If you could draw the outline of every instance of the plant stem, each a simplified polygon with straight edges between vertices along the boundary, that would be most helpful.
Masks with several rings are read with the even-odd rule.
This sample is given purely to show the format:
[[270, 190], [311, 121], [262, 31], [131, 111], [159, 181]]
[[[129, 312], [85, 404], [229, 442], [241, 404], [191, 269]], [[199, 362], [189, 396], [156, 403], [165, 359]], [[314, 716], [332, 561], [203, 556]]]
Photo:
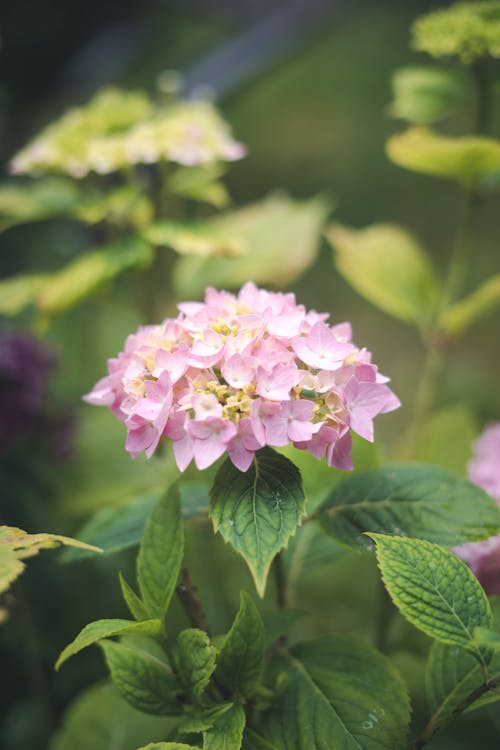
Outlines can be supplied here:
[[[451, 718], [453, 720], [459, 716], [470, 706], [488, 692], [496, 690], [500, 684], [500, 672], [485, 682], [469, 694], [460, 705], [454, 709]], [[425, 746], [440, 729], [438, 712], [432, 716], [430, 720], [412, 745], [412, 750], [419, 750]]]
[[183, 566], [180, 576], [180, 581], [176, 590], [178, 597], [182, 605], [186, 615], [192, 627], [197, 628], [209, 634], [209, 630], [206, 616], [199, 598], [197, 588], [194, 584], [187, 568]]
[[491, 124], [492, 112], [493, 105], [488, 62], [487, 58], [477, 59], [472, 68], [476, 93], [476, 109], [475, 114], [474, 129], [477, 134], [484, 135], [489, 133]]

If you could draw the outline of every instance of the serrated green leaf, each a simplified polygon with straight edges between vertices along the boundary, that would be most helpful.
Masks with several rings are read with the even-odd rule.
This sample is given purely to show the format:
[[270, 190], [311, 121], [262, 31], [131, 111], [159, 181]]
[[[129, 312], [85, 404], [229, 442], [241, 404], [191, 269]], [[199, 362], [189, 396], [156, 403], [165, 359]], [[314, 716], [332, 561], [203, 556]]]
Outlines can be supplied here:
[[123, 598], [129, 609], [129, 610], [136, 620], [140, 622], [148, 619], [148, 611], [143, 602], [140, 598], [128, 583], [120, 571], [119, 574], [119, 579]]
[[316, 516], [326, 532], [342, 543], [357, 549], [370, 549], [370, 543], [362, 534], [367, 531], [402, 536], [417, 537], [448, 546], [484, 539], [500, 532], [500, 511], [494, 500], [484, 490], [440, 467], [424, 464], [393, 464], [368, 472], [357, 473], [337, 486], [317, 511]]
[[415, 126], [402, 133], [391, 136], [386, 144], [386, 152], [390, 160], [400, 166], [415, 172], [433, 176], [457, 180], [467, 188], [477, 187], [493, 178], [497, 178], [500, 171], [500, 142], [493, 138], [482, 136], [469, 136], [453, 137], [440, 135], [425, 127]]
[[422, 540], [368, 533], [375, 542], [377, 558], [384, 583], [394, 603], [407, 620], [431, 637], [443, 643], [462, 647], [471, 651], [482, 661], [481, 654], [473, 639], [473, 630], [478, 626], [490, 626], [492, 622], [491, 608], [485, 593], [468, 566], [453, 553], [439, 546]]
[[251, 278], [256, 284], [268, 284], [281, 287], [288, 285], [302, 274], [314, 261], [318, 252], [321, 233], [329, 208], [321, 197], [305, 202], [294, 201], [284, 196], [272, 196], [267, 199], [227, 213], [213, 221], [212, 226], [225, 236], [242, 243], [242, 257], [228, 259], [220, 258], [181, 258], [175, 266], [173, 279], [175, 287], [180, 296], [189, 298], [201, 294], [207, 286], [236, 289]]
[[137, 711], [124, 701], [112, 685], [107, 684], [92, 687], [80, 695], [70, 706], [66, 712], [50, 744], [50, 750], [115, 750], [133, 750], [160, 737], [171, 740], [175, 737], [179, 718], [153, 716]]
[[170, 715], [178, 713], [180, 708], [177, 698], [179, 694], [179, 687], [166, 661], [142, 649], [107, 640], [103, 640], [98, 643], [102, 649], [115, 686], [122, 696], [135, 708], [146, 713]]
[[23, 274], [10, 277], [0, 280], [0, 314], [11, 316], [19, 313], [30, 305], [33, 305], [45, 286], [52, 279], [52, 274], [46, 273], [36, 273], [34, 274]]
[[181, 681], [188, 693], [197, 703], [201, 702], [203, 693], [209, 682], [216, 665], [216, 648], [211, 645], [209, 637], [205, 632], [193, 628], [182, 630], [177, 639], [177, 651], [178, 669]]
[[454, 72], [433, 66], [408, 66], [395, 71], [392, 78], [393, 100], [390, 107], [390, 113], [395, 117], [404, 119], [411, 122], [424, 124], [429, 123], [442, 119], [455, 111], [463, 99], [463, 92], [461, 81]]
[[197, 711], [196, 713], [187, 715], [180, 724], [178, 730], [180, 734], [187, 734], [200, 733], [212, 728], [218, 718], [232, 707], [233, 703], [219, 704], [206, 709]]
[[326, 235], [335, 250], [335, 260], [338, 271], [358, 293], [385, 312], [403, 321], [425, 327], [432, 320], [439, 296], [439, 283], [434, 269], [424, 250], [416, 238], [405, 229], [396, 225], [384, 224], [374, 225], [362, 230], [355, 230], [335, 223], [327, 229]]
[[51, 279], [46, 283], [37, 299], [37, 305], [42, 312], [50, 315], [59, 314], [69, 309], [91, 295], [100, 287], [122, 273], [131, 268], [143, 268], [148, 266], [153, 258], [153, 251], [150, 245], [137, 236], [132, 235], [122, 238], [104, 248], [87, 253], [70, 262], [60, 271], [52, 275]]
[[140, 594], [151, 616], [163, 619], [166, 613], [176, 586], [183, 556], [184, 538], [180, 509], [179, 487], [175, 483], [155, 507], [147, 520], [137, 559], [137, 577]]
[[203, 733], [203, 750], [209, 750], [240, 750], [245, 726], [246, 718], [243, 707], [239, 704], [234, 704], [231, 708], [222, 714], [216, 721], [213, 727]]
[[[90, 518], [78, 531], [77, 537], [87, 543], [100, 547], [105, 554], [112, 554], [139, 544], [143, 534], [147, 518], [163, 494], [163, 489], [156, 489], [147, 493], [137, 495], [126, 501], [113, 506], [103, 508]], [[181, 515], [184, 520], [207, 516], [209, 487], [206, 483], [198, 481], [180, 481], [179, 486], [181, 501]], [[62, 559], [66, 562], [71, 562], [88, 557], [91, 553], [83, 549], [66, 549]]]
[[209, 514], [216, 532], [220, 532], [224, 540], [230, 543], [237, 552], [242, 555], [251, 571], [259, 596], [264, 596], [267, 577], [271, 563], [276, 554], [287, 545], [289, 539], [295, 532], [305, 513], [305, 499], [299, 470], [287, 459], [268, 447], [256, 452], [253, 463], [246, 473], [241, 473], [228, 458], [217, 472], [210, 494]]
[[[441, 728], [453, 719], [454, 711], [477, 689], [484, 683], [484, 670], [475, 657], [469, 652], [457, 646], [448, 646], [435, 641], [430, 651], [426, 667], [426, 690], [429, 703], [432, 713], [432, 723], [434, 727]], [[500, 700], [500, 692], [488, 692], [470, 706], [468, 710], [475, 710], [490, 703]], [[492, 674], [500, 672], [500, 655], [496, 654], [488, 665]]]
[[250, 697], [260, 683], [263, 665], [264, 647], [264, 628], [261, 616], [255, 604], [249, 595], [242, 591], [240, 595], [240, 608], [232, 625], [221, 647], [217, 660], [216, 678], [218, 683], [232, 695], [246, 697]]
[[152, 619], [140, 622], [134, 622], [129, 620], [119, 619], [101, 619], [85, 626], [76, 637], [61, 653], [55, 665], [57, 671], [63, 663], [76, 654], [85, 648], [96, 643], [105, 638], [109, 638], [114, 636], [131, 634], [159, 636], [161, 633], [161, 622], [157, 619]]
[[77, 207], [81, 198], [79, 189], [73, 181], [57, 178], [48, 178], [41, 180], [35, 180], [28, 182], [20, 182], [14, 181], [0, 185], [0, 231], [18, 224], [71, 214]]
[[341, 748], [348, 750], [391, 750], [404, 747], [410, 716], [410, 704], [403, 681], [389, 660], [363, 643], [351, 638], [327, 636], [310, 642], [294, 646], [289, 654], [281, 656], [275, 663], [275, 670], [286, 669], [287, 679], [286, 687], [275, 707], [264, 715], [262, 728], [265, 738], [281, 750], [301, 750]]
[[233, 234], [225, 232], [223, 227], [219, 229], [216, 218], [210, 221], [200, 222], [182, 223], [171, 221], [163, 221], [154, 223], [144, 228], [143, 236], [154, 245], [170, 247], [181, 255], [205, 257], [215, 257], [219, 256], [234, 257], [241, 255], [244, 249], [244, 241]]
[[55, 534], [44, 533], [30, 534], [18, 527], [0, 526], [0, 593], [6, 591], [9, 587], [23, 572], [26, 564], [22, 560], [36, 555], [43, 549], [57, 548], [63, 546], [70, 546], [83, 547], [92, 552], [100, 552], [100, 549], [71, 538]]
[[450, 334], [454, 335], [463, 333], [471, 326], [483, 317], [495, 311], [500, 305], [500, 273], [484, 281], [479, 287], [466, 297], [458, 301], [445, 311], [440, 320], [440, 324], [444, 331]]

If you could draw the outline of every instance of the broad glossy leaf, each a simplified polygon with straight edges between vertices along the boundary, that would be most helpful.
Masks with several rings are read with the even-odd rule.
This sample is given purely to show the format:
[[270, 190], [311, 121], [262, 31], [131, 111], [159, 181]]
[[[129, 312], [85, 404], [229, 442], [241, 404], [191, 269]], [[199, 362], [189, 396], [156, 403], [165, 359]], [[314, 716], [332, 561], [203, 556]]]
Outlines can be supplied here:
[[140, 648], [105, 640], [98, 643], [103, 651], [114, 685], [122, 696], [135, 708], [146, 713], [154, 714], [173, 715], [179, 713], [180, 707], [177, 699], [179, 692], [179, 687], [165, 659]]
[[288, 285], [302, 274], [314, 261], [317, 255], [323, 224], [329, 211], [328, 207], [321, 197], [307, 202], [299, 202], [283, 196], [272, 196], [267, 199], [230, 212], [213, 221], [212, 226], [226, 237], [234, 238], [234, 242], [242, 243], [242, 257], [230, 259], [216, 258], [182, 258], [176, 265], [174, 272], [174, 285], [181, 297], [190, 297], [200, 295], [208, 285], [236, 289], [251, 278], [255, 283], [281, 287]]
[[435, 271], [423, 248], [415, 237], [403, 228], [396, 225], [384, 224], [374, 225], [362, 230], [355, 230], [335, 223], [327, 229], [326, 235], [335, 250], [335, 260], [338, 271], [358, 293], [385, 312], [406, 322], [424, 326], [432, 319], [439, 295], [439, 285]]
[[163, 619], [166, 613], [176, 586], [183, 556], [184, 538], [180, 509], [179, 487], [175, 483], [155, 507], [147, 520], [137, 560], [137, 579], [141, 596], [151, 616]]
[[287, 672], [287, 685], [276, 705], [264, 716], [263, 733], [266, 739], [281, 750], [331, 750], [338, 747], [347, 750], [391, 750], [404, 747], [410, 716], [409, 700], [403, 681], [389, 660], [363, 643], [351, 638], [329, 636], [292, 647], [290, 655], [281, 657], [275, 668]]
[[433, 66], [410, 66], [396, 70], [392, 78], [393, 100], [390, 109], [391, 114], [395, 117], [404, 119], [411, 122], [426, 124], [442, 119], [452, 113], [460, 104], [463, 98], [463, 90], [460, 80], [454, 72]]
[[213, 727], [203, 733], [203, 746], [204, 750], [236, 750], [240, 750], [246, 721], [245, 713], [243, 707], [239, 704], [234, 704], [231, 708], [223, 713], [216, 721]]
[[46, 533], [30, 534], [23, 530], [16, 527], [0, 526], [0, 593], [6, 591], [12, 582], [23, 573], [25, 566], [24, 559], [37, 555], [41, 550], [66, 546], [83, 547], [94, 552], [101, 552], [97, 547], [93, 547], [74, 539], [59, 535]]
[[153, 636], [161, 634], [161, 622], [157, 619], [152, 619], [140, 622], [134, 622], [129, 620], [119, 619], [101, 619], [85, 626], [77, 636], [61, 653], [55, 665], [56, 671], [65, 661], [85, 648], [98, 642], [103, 639], [113, 637], [113, 636], [134, 634], [139, 635], [151, 635]]
[[109, 282], [122, 273], [131, 268], [143, 268], [148, 266], [153, 258], [153, 251], [150, 245], [137, 236], [131, 235], [122, 238], [104, 248], [87, 253], [70, 262], [50, 279], [44, 286], [37, 300], [37, 305], [42, 312], [52, 315], [61, 313], [77, 304], [92, 294], [105, 283]]
[[112, 685], [98, 685], [87, 690], [74, 701], [64, 715], [61, 723], [50, 745], [50, 750], [112, 750], [133, 750], [160, 737], [174, 739], [179, 718], [154, 716], [145, 714], [134, 709], [121, 697]]
[[377, 558], [384, 583], [394, 603], [407, 620], [431, 637], [443, 643], [466, 648], [481, 658], [480, 650], [473, 640], [474, 629], [478, 626], [490, 626], [493, 618], [487, 597], [473, 573], [455, 554], [437, 545], [421, 540], [370, 533], [376, 544]]
[[476, 187], [498, 177], [500, 170], [500, 142], [493, 138], [482, 136], [469, 136], [453, 137], [440, 135], [425, 127], [415, 126], [402, 133], [391, 136], [386, 144], [387, 155], [397, 165], [418, 173], [457, 180], [469, 188]]
[[492, 497], [477, 486], [437, 466], [422, 464], [393, 464], [372, 471], [355, 474], [336, 487], [317, 512], [317, 517], [325, 531], [343, 544], [360, 549], [369, 549], [371, 545], [363, 533], [368, 531], [399, 536], [417, 537], [448, 546], [484, 539], [500, 532], [500, 511]]
[[212, 646], [207, 633], [193, 628], [181, 631], [177, 640], [177, 657], [180, 679], [188, 693], [197, 703], [201, 702], [203, 692], [208, 685], [216, 665], [216, 648]]
[[484, 281], [479, 287], [466, 297], [460, 300], [450, 307], [443, 315], [440, 320], [441, 327], [448, 333], [453, 335], [461, 334], [483, 317], [495, 311], [500, 305], [500, 273]]
[[240, 608], [232, 625], [224, 640], [217, 658], [216, 678], [218, 683], [233, 695], [237, 697], [250, 697], [260, 683], [262, 673], [264, 652], [264, 626], [259, 612], [255, 604], [249, 595], [242, 591], [240, 595]]
[[0, 232], [13, 225], [71, 214], [79, 204], [80, 198], [80, 193], [75, 183], [69, 180], [54, 178], [48, 178], [41, 180], [35, 180], [27, 182], [17, 182], [5, 183], [0, 186]]
[[19, 313], [30, 305], [33, 305], [45, 286], [52, 278], [52, 274], [40, 273], [33, 274], [23, 274], [10, 277], [0, 280], [0, 314], [11, 316]]
[[286, 546], [290, 537], [294, 534], [305, 512], [305, 498], [299, 470], [287, 459], [268, 447], [257, 452], [253, 463], [247, 472], [241, 473], [228, 458], [217, 472], [210, 494], [209, 514], [213, 522], [214, 529], [242, 555], [250, 569], [259, 595], [264, 596], [267, 577], [272, 560], [279, 551]]
[[241, 255], [244, 249], [244, 241], [233, 234], [217, 226], [217, 218], [211, 221], [186, 223], [163, 221], [151, 224], [143, 230], [143, 236], [154, 245], [170, 247], [180, 255], [207, 257], [221, 256], [234, 257]]

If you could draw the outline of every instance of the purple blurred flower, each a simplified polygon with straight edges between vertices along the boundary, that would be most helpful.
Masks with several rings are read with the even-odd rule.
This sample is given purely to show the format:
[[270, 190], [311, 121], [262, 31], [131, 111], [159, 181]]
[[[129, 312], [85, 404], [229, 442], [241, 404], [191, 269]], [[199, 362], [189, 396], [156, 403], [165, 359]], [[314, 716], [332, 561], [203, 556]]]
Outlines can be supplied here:
[[[474, 444], [474, 456], [468, 466], [468, 476], [469, 480], [481, 487], [496, 499], [498, 505], [500, 506], [500, 422], [488, 426]], [[500, 594], [500, 534], [483, 541], [464, 544], [454, 550], [470, 567], [488, 594]]]
[[56, 353], [30, 335], [13, 331], [0, 330], [0, 453], [4, 453], [21, 438], [29, 437], [38, 432], [43, 434], [54, 453], [61, 458], [67, 457], [68, 451], [72, 444], [73, 420], [70, 414], [48, 412], [48, 385], [50, 377], [57, 365], [58, 359]]

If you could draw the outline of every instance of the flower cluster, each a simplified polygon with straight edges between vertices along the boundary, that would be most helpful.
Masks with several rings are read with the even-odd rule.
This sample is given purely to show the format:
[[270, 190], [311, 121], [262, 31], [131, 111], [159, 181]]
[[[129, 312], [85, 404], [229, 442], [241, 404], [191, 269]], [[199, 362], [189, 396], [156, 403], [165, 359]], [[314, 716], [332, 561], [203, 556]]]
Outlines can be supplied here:
[[47, 171], [64, 172], [75, 178], [85, 177], [89, 172], [107, 174], [137, 164], [147, 164], [165, 160], [187, 166], [210, 164], [220, 161], [231, 161], [243, 158], [245, 151], [243, 145], [233, 139], [228, 127], [212, 104], [206, 101], [175, 102], [156, 109], [145, 95], [139, 92], [127, 92], [116, 89], [106, 89], [97, 94], [85, 107], [71, 109], [59, 120], [51, 125], [15, 156], [11, 163], [11, 171], [15, 174], [38, 174]]
[[[468, 466], [468, 476], [469, 480], [481, 487], [500, 503], [500, 422], [489, 425], [474, 444], [475, 454]], [[455, 548], [455, 552], [465, 561], [469, 564], [471, 568], [489, 594], [500, 594], [500, 534], [483, 541], [468, 543]]]
[[141, 328], [127, 339], [124, 352], [108, 362], [109, 374], [97, 383], [84, 400], [95, 405], [107, 405], [127, 427], [126, 448], [134, 458], [142, 451], [151, 457], [163, 436], [173, 439], [176, 462], [182, 472], [193, 459], [199, 469], [206, 468], [227, 451], [234, 465], [242, 471], [248, 470], [256, 451], [266, 445], [279, 447], [292, 443], [298, 448], [310, 450], [319, 460], [325, 456], [329, 464], [344, 469], [352, 469], [350, 429], [368, 440], [373, 441], [373, 417], [399, 407], [399, 401], [386, 384], [388, 379], [379, 374], [367, 349], [359, 349], [351, 342], [351, 326], [347, 323], [330, 326], [324, 321], [329, 317], [297, 305], [293, 294], [271, 293], [247, 282], [237, 295], [208, 288], [204, 303], [190, 302], [179, 305], [180, 315], [161, 324]]

